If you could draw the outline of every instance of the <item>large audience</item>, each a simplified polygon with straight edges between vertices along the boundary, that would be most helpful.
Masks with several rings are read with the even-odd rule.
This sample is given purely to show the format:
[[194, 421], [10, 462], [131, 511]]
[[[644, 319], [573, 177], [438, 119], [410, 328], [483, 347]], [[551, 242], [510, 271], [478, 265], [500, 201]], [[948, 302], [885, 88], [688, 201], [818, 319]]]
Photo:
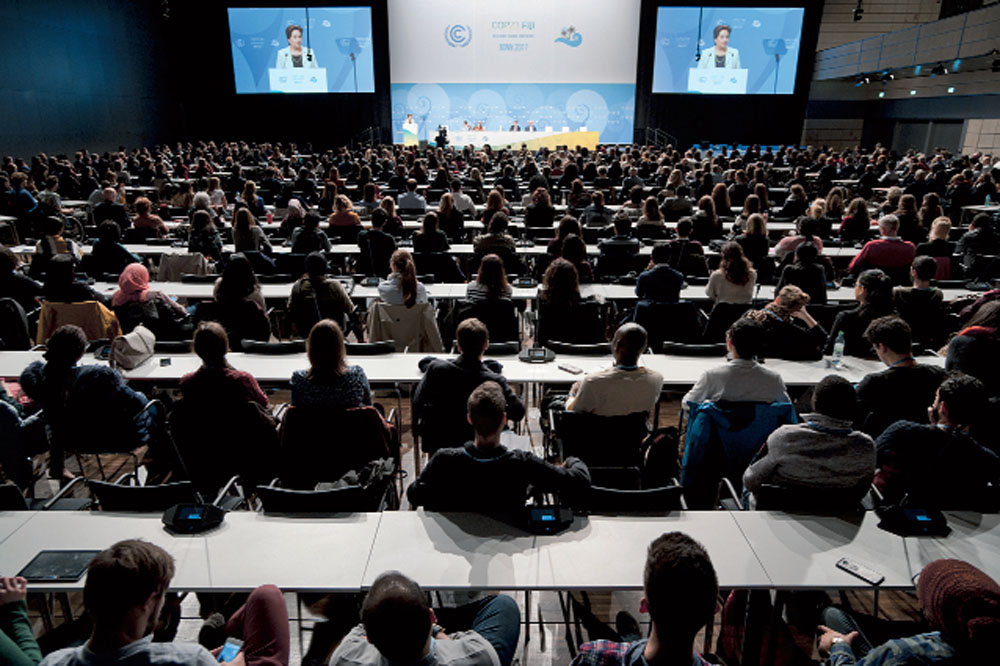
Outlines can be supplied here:
[[[379, 422], [376, 448], [398, 471], [400, 431], [366, 374], [364, 356], [381, 348], [437, 353], [420, 361], [408, 427], [428, 461], [404, 492], [411, 508], [518, 514], [544, 494], [575, 508], [597, 510], [592, 489], [651, 490], [651, 480], [679, 476], [688, 508], [803, 508], [840, 512], [875, 506], [984, 510], [1000, 482], [1000, 442], [989, 412], [1000, 396], [1000, 235], [995, 226], [1000, 157], [857, 148], [612, 146], [550, 150], [381, 146], [317, 149], [310, 145], [200, 142], [97, 153], [2, 159], [0, 166], [0, 296], [3, 350], [46, 347], [0, 395], [0, 464], [4, 478], [27, 492], [47, 455], [47, 476], [61, 484], [73, 481], [65, 453], [113, 440], [122, 451], [146, 445], [149, 468], [165, 476], [189, 475], [213, 497], [231, 473], [242, 476], [249, 497], [274, 476], [294, 419], [314, 418], [334, 431], [360, 411]], [[426, 663], [511, 664], [521, 619], [512, 598], [494, 594], [457, 608], [431, 609], [420, 586], [399, 572], [385, 572], [359, 601], [361, 624], [314, 642], [305, 662], [339, 664]], [[972, 566], [947, 559], [927, 565], [916, 586], [929, 634], [871, 632], [838, 608], [823, 612], [818, 647], [836, 663], [907, 663], [953, 657], [989, 659], [1000, 623], [1000, 587]], [[582, 646], [573, 664], [705, 664], [693, 641], [715, 612], [720, 589], [705, 548], [685, 535], [671, 532], [649, 544], [640, 609], [651, 618], [647, 639], [627, 613], [611, 629], [579, 607], [592, 642]], [[85, 644], [48, 654], [44, 664], [137, 663], [214, 663], [219, 652], [150, 637], [175, 569], [170, 555], [150, 544], [126, 540], [103, 552], [91, 563], [84, 598], [93, 626]], [[204, 606], [203, 647], [217, 650], [229, 636], [244, 640], [239, 658], [250, 664], [288, 663], [288, 617], [277, 587], [263, 585], [232, 608]], [[85, 353], [142, 328], [197, 355], [201, 364], [167, 391], [85, 358]], [[570, 442], [559, 428], [576, 418], [623, 419], [638, 415], [648, 439], [672, 450], [645, 449], [640, 480], [631, 486], [587, 456], [603, 442]], [[490, 344], [507, 351], [544, 345], [566, 360], [574, 353], [604, 354], [608, 364], [566, 387], [542, 386], [534, 403], [508, 382]], [[644, 363], [667, 346], [667, 354], [715, 353], [711, 364], [681, 401], [684, 443], [657, 426], [666, 377]], [[38, 664], [42, 653], [24, 630], [24, 579], [0, 578], [0, 655], [6, 663]], [[252, 353], [298, 344], [306, 355], [288, 357], [288, 398], [232, 363], [231, 351]], [[544, 456], [510, 446], [509, 431], [524, 428], [530, 406], [541, 407]], [[770, 358], [802, 363], [812, 386], [787, 386]], [[170, 291], [177, 279], [211, 284], [211, 296], [180, 303]], [[885, 367], [852, 384], [837, 372], [860, 357]], [[437, 283], [463, 283], [462, 299], [435, 298]], [[635, 291], [625, 299], [595, 297], [600, 284]], [[533, 299], [515, 298], [515, 288], [538, 286]], [[168, 415], [146, 408], [151, 397], [166, 402]], [[225, 423], [240, 424], [239, 436], [226, 443]], [[274, 284], [287, 286], [279, 300], [264, 295]], [[614, 447], [628, 449], [624, 428]]]

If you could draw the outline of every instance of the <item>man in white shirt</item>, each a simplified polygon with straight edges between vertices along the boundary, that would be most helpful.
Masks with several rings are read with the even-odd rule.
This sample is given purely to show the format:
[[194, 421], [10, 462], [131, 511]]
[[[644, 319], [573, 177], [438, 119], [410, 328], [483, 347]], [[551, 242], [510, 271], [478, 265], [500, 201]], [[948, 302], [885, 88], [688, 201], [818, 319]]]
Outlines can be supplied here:
[[460, 180], [456, 178], [451, 181], [450, 186], [451, 192], [453, 196], [455, 208], [470, 218], [475, 218], [476, 208], [474, 203], [469, 195], [465, 194], [462, 190], [462, 184]]
[[593, 413], [599, 416], [617, 416], [640, 412], [652, 413], [659, 399], [663, 383], [663, 377], [658, 371], [637, 365], [647, 345], [648, 339], [646, 330], [638, 324], [626, 323], [617, 330], [612, 342], [614, 363], [612, 367], [590, 374], [572, 386], [565, 406], [568, 411]]
[[763, 350], [765, 331], [759, 322], [742, 317], [727, 330], [726, 343], [733, 360], [723, 365], [705, 371], [690, 391], [684, 396], [683, 404], [686, 410], [688, 403], [727, 401], [736, 402], [791, 402], [784, 383], [778, 373], [763, 366], [753, 359]]
[[[442, 610], [442, 620], [451, 631], [438, 625], [438, 617], [428, 605], [426, 596], [417, 583], [398, 572], [382, 573], [373, 583], [362, 605], [361, 622], [343, 638], [330, 659], [329, 666], [378, 666], [388, 664], [422, 664], [426, 666], [509, 666], [517, 646], [520, 627], [520, 614], [516, 602], [506, 595], [488, 596], [465, 606]], [[456, 625], [472, 625], [468, 631], [454, 631]]]

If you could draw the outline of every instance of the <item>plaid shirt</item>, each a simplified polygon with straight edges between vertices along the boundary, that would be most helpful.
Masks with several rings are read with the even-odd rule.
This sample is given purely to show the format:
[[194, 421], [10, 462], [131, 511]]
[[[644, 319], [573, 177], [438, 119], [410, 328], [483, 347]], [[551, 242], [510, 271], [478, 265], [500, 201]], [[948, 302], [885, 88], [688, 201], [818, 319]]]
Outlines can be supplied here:
[[[631, 643], [617, 642], [605, 640], [592, 641], [582, 645], [571, 663], [571, 666], [629, 666], [635, 661], [645, 666], [646, 662], [641, 653], [648, 639], [643, 639]], [[696, 653], [692, 660], [692, 666], [712, 666]]]
[[902, 666], [908, 664], [926, 664], [949, 661], [956, 658], [956, 653], [953, 647], [944, 641], [939, 632], [932, 632], [891, 640], [871, 650], [862, 659], [856, 659], [849, 645], [845, 641], [832, 646], [829, 660], [830, 666]]

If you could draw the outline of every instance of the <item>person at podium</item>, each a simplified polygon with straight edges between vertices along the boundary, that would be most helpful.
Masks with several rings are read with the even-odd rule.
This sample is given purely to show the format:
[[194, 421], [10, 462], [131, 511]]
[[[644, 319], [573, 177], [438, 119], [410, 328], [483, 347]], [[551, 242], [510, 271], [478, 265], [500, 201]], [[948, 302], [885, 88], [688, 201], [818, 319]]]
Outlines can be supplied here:
[[732, 69], [741, 69], [739, 54], [738, 50], [729, 46], [731, 27], [722, 23], [713, 29], [714, 45], [702, 51], [698, 66], [699, 69], [721, 68]]
[[292, 68], [318, 68], [318, 64], [312, 49], [302, 47], [302, 27], [293, 24], [286, 27], [285, 31], [289, 46], [278, 51], [276, 61], [275, 68], [279, 69]]

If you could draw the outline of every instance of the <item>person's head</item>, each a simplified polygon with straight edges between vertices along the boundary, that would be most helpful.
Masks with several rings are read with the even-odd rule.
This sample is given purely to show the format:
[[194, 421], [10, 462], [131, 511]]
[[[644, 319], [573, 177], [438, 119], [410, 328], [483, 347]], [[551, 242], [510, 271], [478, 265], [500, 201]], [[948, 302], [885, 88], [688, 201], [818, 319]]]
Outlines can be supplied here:
[[454, 196], [449, 192], [445, 192], [441, 197], [439, 204], [439, 212], [442, 214], [449, 214], [454, 208]]
[[848, 421], [853, 420], [857, 399], [856, 392], [852, 384], [842, 376], [836, 375], [828, 375], [819, 382], [814, 389], [812, 400], [812, 411], [834, 419]]
[[815, 263], [819, 255], [819, 251], [817, 245], [807, 241], [798, 245], [795, 250], [795, 262], [800, 265], [806, 266]]
[[486, 210], [502, 211], [504, 208], [504, 198], [500, 191], [495, 188], [488, 193], [486, 204]]
[[361, 607], [361, 618], [368, 640], [389, 662], [413, 663], [421, 660], [429, 641], [433, 615], [422, 590], [416, 583], [399, 572], [392, 571], [381, 574], [373, 583]]
[[744, 201], [743, 215], [750, 215], [760, 213], [760, 200], [758, 196], [754, 194], [748, 194]]
[[676, 228], [676, 232], [679, 238], [688, 238], [693, 229], [693, 224], [689, 218], [684, 218], [679, 221]]
[[111, 187], [106, 187], [103, 191], [103, 200], [106, 202], [113, 202], [116, 197], [116, 190]]
[[920, 572], [916, 587], [917, 597], [924, 617], [932, 629], [940, 632], [943, 639], [958, 652], [961, 658], [968, 659], [968, 663], [988, 663], [994, 659], [997, 642], [1000, 641], [1000, 585], [987, 575], [969, 563], [954, 559], [940, 559], [927, 564]]
[[991, 301], [981, 306], [967, 322], [965, 327], [978, 327], [991, 328], [1000, 330], [1000, 301]]
[[642, 214], [648, 221], [658, 221], [662, 219], [662, 217], [656, 196], [650, 196], [643, 201]]
[[551, 207], [551, 198], [548, 190], [544, 187], [539, 187], [534, 190], [531, 197], [531, 201], [534, 205], [542, 207]]
[[865, 340], [870, 343], [881, 360], [894, 359], [900, 356], [910, 356], [912, 344], [912, 338], [910, 326], [906, 321], [895, 315], [888, 315], [875, 319], [869, 324], [864, 333]]
[[616, 215], [613, 220], [613, 224], [616, 236], [627, 236], [631, 235], [632, 223], [631, 218], [627, 215]]
[[617, 329], [612, 340], [612, 350], [616, 365], [629, 366], [635, 366], [646, 349], [648, 342], [647, 331], [640, 325], [636, 323], [625, 323]]
[[314, 278], [327, 275], [329, 271], [329, 265], [324, 255], [320, 251], [315, 251], [308, 254], [305, 259], [305, 272], [309, 277]]
[[732, 324], [727, 331], [726, 338], [727, 345], [735, 358], [751, 360], [755, 358], [760, 354], [764, 347], [765, 332], [761, 323], [753, 319], [742, 317]]
[[254, 291], [258, 284], [257, 278], [250, 262], [243, 253], [233, 253], [222, 272], [217, 294], [218, 300], [222, 301], [243, 299], [251, 295]]
[[989, 401], [987, 389], [980, 380], [970, 375], [955, 374], [944, 380], [938, 389], [934, 402], [931, 408], [933, 422], [958, 428], [962, 428], [973, 425], [986, 416]]
[[914, 280], [922, 283], [926, 283], [933, 279], [937, 271], [937, 261], [932, 257], [924, 255], [915, 258], [911, 266], [911, 274]]
[[811, 218], [818, 219], [822, 218], [826, 212], [826, 200], [821, 198], [813, 201], [808, 212]]
[[866, 200], [860, 197], [855, 197], [850, 203], [848, 207], [847, 214], [857, 221], [869, 221], [870, 219]]
[[582, 234], [581, 226], [577, 220], [577, 219], [570, 215], [566, 215], [560, 220], [557, 232], [557, 238], [564, 240], [571, 235], [581, 236]]
[[648, 611], [655, 631], [662, 642], [669, 636], [676, 635], [678, 641], [692, 644], [698, 631], [712, 620], [717, 605], [718, 581], [713, 565], [704, 547], [687, 535], [679, 532], [665, 533], [653, 541], [648, 548], [643, 580], [644, 597], [639, 610]]
[[73, 259], [70, 255], [64, 254], [59, 254], [51, 257], [48, 263], [44, 282], [46, 294], [51, 298], [56, 295], [64, 289], [68, 289], [72, 284], [76, 277], [76, 267]]
[[947, 241], [950, 235], [952, 224], [950, 218], [942, 216], [935, 219], [932, 224], [928, 236], [929, 240], [942, 240]]
[[82, 357], [86, 349], [87, 343], [86, 333], [77, 325], [67, 324], [56, 329], [46, 341], [46, 350], [44, 357], [48, 363], [61, 367], [70, 367], [76, 364]]
[[352, 205], [350, 199], [345, 195], [340, 194], [334, 200], [334, 211], [337, 213], [343, 213], [352, 210]]
[[462, 183], [460, 179], [456, 178], [450, 181], [450, 189], [452, 193], [460, 193], [462, 190]]
[[592, 205], [597, 208], [604, 206], [605, 201], [603, 192], [599, 191], [596, 191], [592, 194], [591, 199]]
[[0, 251], [0, 275], [5, 275], [16, 270], [21, 263], [11, 249], [7, 248], [2, 248]]
[[497, 437], [506, 423], [506, 401], [503, 391], [498, 383], [491, 381], [486, 381], [479, 385], [470, 395], [467, 402], [468, 420], [475, 432], [477, 442], [483, 439]]
[[970, 229], [992, 229], [992, 217], [988, 214], [984, 213], [980, 213], [975, 215], [970, 223]]
[[880, 269], [869, 269], [862, 272], [857, 279], [855, 290], [856, 296], [860, 303], [878, 309], [890, 309], [892, 302], [893, 286], [891, 278]]
[[287, 40], [289, 45], [293, 50], [297, 50], [301, 49], [302, 43], [302, 28], [294, 23], [286, 27], [285, 31]]
[[462, 320], [456, 330], [456, 342], [460, 354], [466, 357], [480, 359], [485, 352], [489, 345], [489, 336], [487, 327], [479, 320], [475, 318]]
[[407, 191], [411, 192], [415, 192], [417, 187], [417, 181], [413, 178], [409, 178], [406, 183], [406, 187]]
[[583, 265], [586, 261], [586, 245], [582, 237], [576, 234], [570, 234], [563, 239], [560, 252], [562, 257], [576, 265]]
[[303, 226], [304, 230], [311, 230], [318, 229], [321, 219], [317, 213], [313, 212], [308, 212], [303, 219]]
[[548, 266], [543, 277], [543, 290], [540, 297], [547, 303], [555, 305], [568, 305], [574, 303], [579, 297], [579, 275], [575, 266], [564, 258], [556, 258]]
[[210, 232], [214, 232], [214, 225], [212, 221], [211, 214], [206, 210], [196, 210], [191, 216], [191, 227], [192, 233], [198, 233], [203, 231]]
[[309, 373], [310, 379], [330, 378], [344, 374], [347, 370], [345, 337], [341, 328], [333, 319], [322, 319], [314, 325], [310, 331], [306, 344], [307, 355], [311, 366]]
[[202, 321], [194, 331], [194, 336], [191, 341], [191, 349], [206, 366], [221, 366], [226, 364], [226, 356], [229, 352], [229, 337], [220, 323], [216, 321]]
[[255, 222], [254, 218], [248, 207], [243, 206], [237, 210], [234, 216], [234, 228], [244, 233], [248, 233]]
[[110, 220], [106, 220], [99, 225], [97, 231], [97, 239], [103, 243], [113, 244], [121, 241], [121, 230], [117, 223]]
[[476, 279], [477, 283], [487, 288], [489, 298], [498, 298], [502, 296], [507, 289], [508, 283], [504, 265], [502, 259], [496, 254], [491, 253], [484, 256], [480, 262]]
[[899, 218], [895, 215], [885, 215], [878, 220], [878, 225], [882, 236], [887, 237], [895, 237], [898, 232], [900, 224]]
[[713, 30], [713, 38], [716, 46], [719, 50], [724, 51], [727, 49], [731, 32], [730, 26], [723, 24], [719, 24]]
[[493, 234], [501, 234], [505, 233], [509, 223], [509, 218], [507, 214], [501, 210], [492, 215], [488, 227], [488, 233]]
[[917, 209], [917, 205], [915, 196], [911, 194], [903, 194], [900, 198], [898, 212], [907, 214], [912, 213], [916, 213]]
[[162, 607], [164, 596], [175, 571], [174, 561], [171, 555], [157, 545], [141, 540], [125, 540], [117, 543], [95, 556], [88, 566], [84, 592], [84, 606], [93, 620], [96, 631], [121, 631], [134, 632], [141, 636], [150, 633], [153, 629]]
[[152, 204], [148, 198], [144, 197], [140, 197], [135, 200], [134, 205], [136, 213], [143, 216], [150, 214]]
[[784, 316], [788, 316], [800, 310], [808, 304], [810, 300], [810, 296], [797, 286], [789, 284], [784, 286], [778, 293], [773, 304], [775, 310]]
[[733, 241], [728, 241], [723, 245], [721, 256], [720, 269], [728, 281], [740, 286], [748, 284], [751, 277], [750, 273], [752, 266], [750, 262], [745, 256], [741, 245]]
[[415, 306], [417, 295], [417, 281], [416, 268], [411, 253], [403, 249], [398, 249], [391, 255], [390, 262], [390, 268], [394, 273], [399, 275], [404, 304], [407, 308]]

